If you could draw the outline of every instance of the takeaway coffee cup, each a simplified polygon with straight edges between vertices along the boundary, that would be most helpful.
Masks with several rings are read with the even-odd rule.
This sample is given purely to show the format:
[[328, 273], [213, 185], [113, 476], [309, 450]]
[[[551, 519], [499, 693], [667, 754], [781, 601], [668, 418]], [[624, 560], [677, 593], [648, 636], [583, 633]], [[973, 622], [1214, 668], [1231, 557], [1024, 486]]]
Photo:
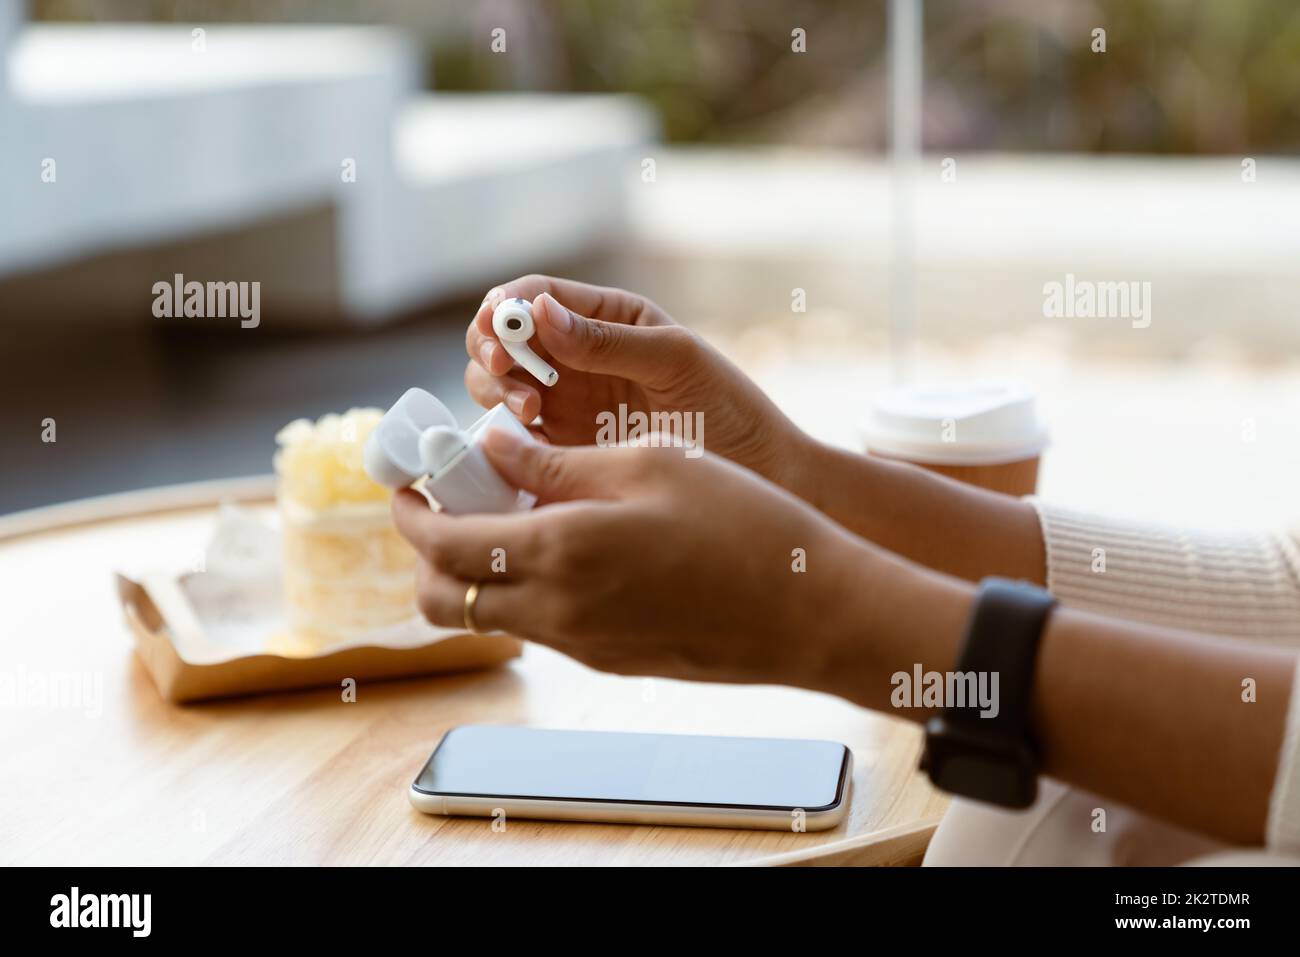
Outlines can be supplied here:
[[860, 432], [868, 453], [882, 457], [909, 462], [973, 485], [1017, 496], [1035, 492], [1040, 459], [1047, 442], [1047, 431], [1039, 418], [1034, 394], [1016, 382], [982, 381], [978, 382], [921, 384], [897, 387], [880, 396]]

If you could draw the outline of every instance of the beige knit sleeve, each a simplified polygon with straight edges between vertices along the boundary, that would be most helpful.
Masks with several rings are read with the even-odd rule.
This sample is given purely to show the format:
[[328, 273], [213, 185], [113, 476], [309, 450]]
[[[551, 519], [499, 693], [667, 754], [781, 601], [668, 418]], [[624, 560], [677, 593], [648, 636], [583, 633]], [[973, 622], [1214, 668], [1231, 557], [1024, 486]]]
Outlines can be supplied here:
[[[1048, 587], [1062, 603], [1089, 611], [1168, 627], [1300, 649], [1300, 547], [1295, 536], [1286, 533], [1193, 531], [1137, 521], [1108, 518], [1031, 499], [1040, 519], [1046, 551]], [[1271, 798], [1267, 840], [1270, 847], [1300, 851], [1300, 666], [1298, 662], [1279, 767]]]
[[1300, 648], [1300, 547], [1291, 535], [1255, 531], [1205, 532], [1105, 517], [1030, 499], [1039, 514], [1046, 550], [1048, 587], [1062, 602], [1091, 611], [1180, 629], [1255, 640]]

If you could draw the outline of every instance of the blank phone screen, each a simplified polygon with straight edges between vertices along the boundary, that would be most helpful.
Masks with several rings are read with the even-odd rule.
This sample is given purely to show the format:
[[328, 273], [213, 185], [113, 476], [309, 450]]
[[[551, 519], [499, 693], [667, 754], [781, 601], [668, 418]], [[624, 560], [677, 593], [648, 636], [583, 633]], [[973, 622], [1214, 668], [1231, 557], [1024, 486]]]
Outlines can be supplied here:
[[415, 789], [434, 795], [491, 797], [813, 810], [838, 804], [848, 749], [831, 741], [550, 730], [488, 726], [463, 726], [447, 733], [415, 781]]

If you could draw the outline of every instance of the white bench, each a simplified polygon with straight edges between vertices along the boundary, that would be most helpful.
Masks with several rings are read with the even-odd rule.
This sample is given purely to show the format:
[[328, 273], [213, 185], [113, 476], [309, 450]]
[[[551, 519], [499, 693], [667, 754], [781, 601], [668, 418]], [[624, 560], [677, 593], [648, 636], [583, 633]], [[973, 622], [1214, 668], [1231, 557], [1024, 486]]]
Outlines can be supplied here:
[[[0, 178], [10, 183], [0, 223], [0, 278], [122, 249], [148, 251], [114, 270], [128, 281], [59, 292], [105, 312], [148, 299], [135, 286], [169, 278], [167, 245], [323, 208], [332, 211], [327, 242], [282, 242], [279, 253], [253, 260], [261, 275], [201, 275], [198, 280], [262, 280], [264, 308], [368, 322], [529, 269], [541, 258], [575, 254], [603, 241], [625, 207], [623, 181], [658, 131], [649, 109], [628, 97], [450, 96], [419, 91], [424, 64], [402, 34], [385, 28], [325, 26], [209, 27], [198, 38], [188, 26], [116, 25], [27, 25], [17, 32], [8, 50], [9, 88], [0, 87], [6, 134], [0, 145]], [[2, 4], [0, 40], [15, 27], [12, 4]], [[225, 261], [249, 263], [238, 257], [214, 256], [212, 270]], [[41, 182], [51, 159], [56, 182]], [[314, 246], [330, 253], [302, 262]], [[355, 163], [355, 182], [343, 176], [349, 162]]]

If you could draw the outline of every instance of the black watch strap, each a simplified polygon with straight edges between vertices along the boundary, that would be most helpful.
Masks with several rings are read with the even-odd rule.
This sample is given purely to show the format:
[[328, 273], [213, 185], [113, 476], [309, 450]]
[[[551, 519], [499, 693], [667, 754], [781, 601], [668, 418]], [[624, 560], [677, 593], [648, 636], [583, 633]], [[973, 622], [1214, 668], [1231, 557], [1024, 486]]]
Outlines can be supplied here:
[[1029, 713], [1038, 647], [1048, 618], [1057, 601], [1049, 592], [1029, 583], [991, 577], [980, 582], [973, 612], [966, 631], [957, 667], [959, 671], [999, 675], [999, 708], [996, 716], [982, 719], [978, 708], [947, 708], [945, 717], [958, 724], [978, 725], [1001, 736], [1021, 741], [1029, 737]]
[[947, 791], [1010, 807], [1026, 807], [1035, 799], [1039, 764], [1038, 750], [1029, 726], [1035, 667], [1040, 640], [1056, 601], [1048, 591], [1027, 583], [989, 577], [980, 583], [956, 668], [960, 674], [980, 676], [991, 685], [991, 676], [997, 675], [995, 715], [970, 702], [960, 708], [949, 701], [942, 715], [928, 722], [924, 765], [936, 785]]

